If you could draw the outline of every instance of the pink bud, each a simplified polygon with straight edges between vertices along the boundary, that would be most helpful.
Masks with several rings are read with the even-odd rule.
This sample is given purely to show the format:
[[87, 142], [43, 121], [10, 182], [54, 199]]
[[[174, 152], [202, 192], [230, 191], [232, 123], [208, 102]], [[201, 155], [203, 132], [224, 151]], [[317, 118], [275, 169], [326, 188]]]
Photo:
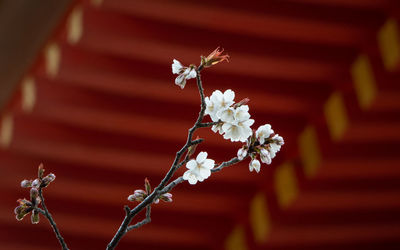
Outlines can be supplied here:
[[163, 200], [165, 202], [170, 202], [174, 201], [172, 199], [172, 194], [170, 193], [166, 193], [162, 195], [161, 194], [160, 199]]
[[35, 179], [32, 183], [31, 186], [35, 188], [39, 188], [41, 183], [39, 179]]
[[247, 150], [243, 148], [240, 148], [237, 153], [237, 156], [239, 160], [243, 160], [245, 156], [246, 157], [247, 155]]
[[32, 181], [27, 180], [23, 180], [22, 182], [21, 180], [21, 187], [23, 188], [27, 188], [32, 186]]

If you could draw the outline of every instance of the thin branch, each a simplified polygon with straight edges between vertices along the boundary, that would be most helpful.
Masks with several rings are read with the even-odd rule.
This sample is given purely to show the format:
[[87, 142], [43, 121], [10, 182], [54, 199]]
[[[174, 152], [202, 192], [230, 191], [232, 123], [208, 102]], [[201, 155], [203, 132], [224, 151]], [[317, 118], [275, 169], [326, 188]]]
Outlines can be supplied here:
[[[227, 167], [237, 163], [241, 161], [242, 160], [240, 160], [236, 157], [235, 157], [230, 160], [222, 163], [215, 168], [211, 169], [211, 173], [212, 171], [213, 173], [221, 171], [224, 167]], [[246, 156], [244, 159], [247, 158]]]
[[188, 149], [188, 148], [196, 143], [202, 143], [200, 139], [192, 141], [193, 135], [196, 129], [200, 128], [199, 124], [200, 124], [203, 119], [206, 107], [203, 87], [202, 84], [200, 72], [203, 67], [202, 65], [197, 68], [196, 73], [196, 81], [200, 97], [201, 105], [200, 111], [197, 119], [194, 125], [188, 130], [188, 134], [186, 142], [184, 146], [177, 152], [174, 160], [169, 170], [163, 179], [158, 186], [154, 189], [152, 193], [148, 196], [139, 204], [128, 213], [127, 213], [118, 230], [108, 245], [106, 250], [110, 250], [114, 249], [121, 239], [126, 233], [129, 225], [134, 217], [141, 211], [146, 207], [151, 205], [154, 201], [156, 199], [161, 195], [161, 191], [171, 179], [176, 171], [184, 164], [184, 162], [188, 160], [188, 155], [181, 163], [180, 161], [182, 156]]
[[37, 208], [35, 209], [45, 216], [48, 220], [59, 242], [63, 250], [68, 250], [68, 248], [63, 238], [60, 233], [58, 228], [55, 222], [47, 208], [45, 204], [45, 201], [42, 192], [42, 188], [39, 188], [39, 196], [41, 200], [41, 204], [43, 208], [44, 209]]
[[173, 181], [169, 183], [166, 187], [161, 190], [161, 194], [162, 192], [163, 194], [169, 192], [171, 190], [177, 185], [183, 182], [184, 180], [182, 176], [181, 176], [177, 178]]
[[139, 222], [134, 225], [129, 226], [126, 230], [126, 232], [128, 232], [132, 230], [140, 227], [151, 222], [151, 205], [148, 205], [146, 208], [146, 218]]
[[198, 124], [199, 129], [200, 128], [211, 127], [214, 125], [217, 125], [222, 122], [218, 121], [216, 122], [210, 122], [202, 123]]
[[[235, 164], [241, 161], [236, 157], [235, 157], [231, 159], [231, 160], [223, 162], [216, 167], [210, 170], [213, 172], [213, 173], [221, 171], [224, 167], [227, 167]], [[166, 193], [173, 189], [176, 186], [184, 181], [182, 176], [175, 179], [175, 180], [171, 182], [164, 188], [161, 191], [162, 194]], [[246, 156], [244, 159], [247, 158]]]

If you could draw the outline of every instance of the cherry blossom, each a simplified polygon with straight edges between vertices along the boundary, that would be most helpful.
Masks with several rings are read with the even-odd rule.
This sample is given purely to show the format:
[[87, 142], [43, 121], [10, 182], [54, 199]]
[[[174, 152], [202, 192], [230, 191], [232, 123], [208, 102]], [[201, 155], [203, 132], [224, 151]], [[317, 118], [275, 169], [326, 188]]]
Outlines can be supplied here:
[[250, 162], [249, 167], [250, 172], [252, 172], [254, 170], [258, 173], [260, 170], [261, 165], [259, 160], [255, 159], [254, 159]]
[[193, 159], [188, 162], [187, 161], [186, 167], [188, 170], [184, 173], [183, 178], [183, 179], [188, 181], [189, 183], [193, 185], [197, 183], [197, 180], [201, 182], [206, 179], [211, 175], [211, 169], [215, 167], [214, 166], [215, 161], [211, 159], [207, 159], [208, 154], [206, 153], [208, 152], [201, 152], [197, 155], [196, 159]]
[[259, 127], [256, 131], [256, 137], [261, 145], [264, 144], [266, 138], [268, 138], [275, 132], [272, 129], [270, 124], [266, 124], [264, 125]]
[[179, 74], [177, 78], [176, 76], [175, 83], [175, 84], [181, 87], [182, 90], [184, 88], [186, 84], [186, 80], [194, 78], [198, 75], [197, 74], [194, 66], [192, 65], [188, 67], [182, 65], [178, 60], [174, 59], [173, 58], [172, 70], [173, 74]]

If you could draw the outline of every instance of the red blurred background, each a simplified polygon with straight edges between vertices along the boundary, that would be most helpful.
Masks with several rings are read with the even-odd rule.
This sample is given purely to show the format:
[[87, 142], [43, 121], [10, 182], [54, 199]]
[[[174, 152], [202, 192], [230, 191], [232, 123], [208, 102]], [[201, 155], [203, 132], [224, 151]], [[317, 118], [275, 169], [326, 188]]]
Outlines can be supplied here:
[[[395, 0], [285, 0], [219, 1], [171, 0], [13, 1], [0, 2], [1, 68], [0, 182], [2, 198], [0, 208], [0, 249], [58, 249], [58, 244], [45, 218], [37, 225], [30, 224], [29, 217], [18, 223], [12, 214], [18, 198], [28, 197], [28, 191], [20, 188], [20, 180], [35, 177], [38, 164], [43, 162], [47, 171], [55, 173], [58, 178], [45, 191], [46, 203], [71, 249], [104, 249], [122, 221], [127, 196], [142, 187], [145, 176], [155, 186], [167, 171], [177, 151], [185, 142], [187, 130], [194, 122], [199, 109], [199, 99], [194, 80], [190, 80], [183, 91], [175, 85], [171, 69], [172, 59], [176, 58], [186, 65], [199, 63], [201, 57], [221, 45], [231, 57], [231, 62], [218, 64], [202, 73], [206, 96], [216, 89], [236, 91], [236, 101], [249, 96], [250, 113], [256, 121], [254, 127], [268, 123], [285, 139], [285, 145], [270, 166], [264, 165], [259, 174], [248, 172], [248, 161], [228, 168], [195, 186], [184, 183], [173, 189], [174, 203], [153, 205], [152, 223], [126, 235], [117, 249], [224, 249], [228, 250], [269, 249], [400, 249], [400, 100], [400, 78], [399, 2]], [[196, 134], [207, 140], [197, 148], [219, 162], [234, 157], [241, 143], [228, 143], [207, 128]]]

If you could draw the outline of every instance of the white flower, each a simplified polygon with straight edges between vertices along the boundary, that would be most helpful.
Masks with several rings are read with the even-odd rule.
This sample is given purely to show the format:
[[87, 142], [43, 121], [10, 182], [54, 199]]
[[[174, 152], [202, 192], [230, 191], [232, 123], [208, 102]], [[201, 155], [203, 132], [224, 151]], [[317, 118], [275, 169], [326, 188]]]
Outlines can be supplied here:
[[269, 151], [272, 159], [273, 158], [277, 155], [275, 154], [280, 151], [282, 145], [284, 145], [284, 141], [282, 137], [277, 134], [272, 137], [273, 142], [272, 142], [268, 145], [270, 146]]
[[235, 109], [231, 107], [225, 109], [221, 109], [216, 113], [217, 118], [224, 122], [233, 122], [235, 119]]
[[261, 165], [259, 161], [260, 160], [254, 159], [250, 162], [249, 167], [250, 172], [252, 172], [254, 170], [258, 173], [260, 171], [260, 167]]
[[214, 91], [210, 98], [213, 102], [217, 104], [218, 107], [223, 109], [227, 108], [233, 104], [234, 102], [235, 93], [231, 89], [227, 89], [222, 95], [222, 92], [218, 90]]
[[211, 116], [212, 121], [216, 122], [220, 119], [217, 115], [218, 112], [223, 111], [231, 106], [234, 102], [235, 93], [232, 90], [228, 89], [223, 93], [219, 90], [215, 90], [210, 97], [205, 97], [206, 108], [205, 112], [206, 116], [207, 114]]
[[248, 120], [237, 122], [239, 121], [235, 121], [232, 123], [224, 123], [222, 127], [223, 132], [225, 133], [224, 135], [224, 139], [229, 139], [233, 142], [238, 141], [245, 142], [252, 133], [252, 131], [250, 127], [254, 122], [254, 120], [252, 119], [248, 119]]
[[264, 125], [259, 127], [256, 131], [256, 137], [261, 145], [264, 144], [265, 140], [266, 139], [270, 137], [270, 135], [274, 133], [275, 132], [271, 129], [271, 125], [270, 124], [266, 124]]
[[209, 114], [213, 122], [217, 122], [218, 120], [218, 116], [217, 118], [216, 114], [219, 108], [216, 103], [213, 102], [209, 97], [205, 97], [205, 101], [206, 105], [205, 115]]
[[244, 121], [249, 119], [250, 118], [249, 109], [248, 105], [241, 105], [235, 109], [234, 119], [237, 121]]
[[233, 120], [230, 122], [228, 121], [223, 124], [222, 129], [225, 134], [224, 133], [224, 137], [225, 139], [229, 139], [232, 141], [239, 141], [243, 142], [247, 140], [250, 135], [251, 137], [252, 131], [250, 127], [254, 122], [255, 121], [252, 119], [248, 119], [250, 118], [250, 114], [248, 112], [249, 108], [246, 104], [242, 106], [238, 107], [234, 110], [233, 114]]
[[241, 148], [240, 148], [237, 153], [237, 156], [239, 160], [243, 160], [247, 155], [247, 149]]
[[189, 183], [193, 185], [197, 183], [197, 180], [201, 182], [206, 179], [211, 175], [211, 169], [215, 167], [214, 166], [215, 161], [211, 159], [207, 159], [207, 152], [200, 152], [197, 156], [195, 160], [193, 159], [189, 161], [185, 166], [189, 169], [184, 173], [183, 178], [184, 180], [188, 180]]
[[261, 149], [260, 154], [261, 162], [268, 164], [271, 164], [272, 160], [273, 156], [272, 158], [269, 151], [265, 149]]
[[173, 59], [172, 70], [173, 74], [179, 74], [177, 78], [176, 76], [175, 83], [175, 84], [181, 87], [182, 90], [184, 88], [186, 84], [186, 80], [190, 79], [195, 78], [197, 74], [195, 68], [191, 66], [192, 67], [187, 67], [183, 66], [180, 62], [175, 59]]
[[172, 70], [173, 74], [180, 74], [181, 71], [184, 67], [178, 60], [174, 59], [173, 58]]
[[247, 138], [251, 136], [252, 132], [250, 126], [254, 123], [254, 119], [250, 119], [249, 108], [247, 105], [234, 105], [234, 100], [235, 94], [232, 90], [228, 89], [223, 93], [219, 90], [215, 90], [210, 97], [205, 98], [206, 107], [205, 114], [210, 116], [213, 122], [217, 122], [218, 121], [223, 122], [216, 125], [213, 125], [212, 129], [215, 133], [218, 132], [222, 135], [223, 134], [224, 138], [230, 140], [234, 142], [239, 141], [243, 142], [247, 140]]

